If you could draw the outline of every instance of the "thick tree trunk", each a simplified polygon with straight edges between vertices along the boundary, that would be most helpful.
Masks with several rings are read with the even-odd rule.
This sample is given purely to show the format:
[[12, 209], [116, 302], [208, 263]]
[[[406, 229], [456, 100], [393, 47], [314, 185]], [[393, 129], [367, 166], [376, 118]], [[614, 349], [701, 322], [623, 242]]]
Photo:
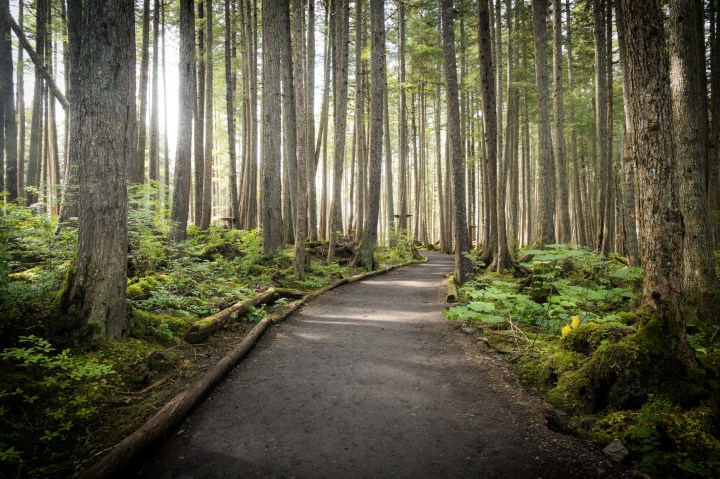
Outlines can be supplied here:
[[333, 48], [333, 99], [334, 137], [332, 199], [330, 217], [328, 262], [332, 262], [334, 258], [338, 232], [342, 229], [341, 218], [342, 204], [341, 191], [343, 171], [345, 156], [345, 144], [347, 119], [348, 77], [349, 7], [347, 0], [331, 0], [332, 10], [331, 20], [334, 31], [332, 37], [335, 41]]
[[192, 132], [193, 112], [195, 105], [196, 79], [195, 58], [195, 25], [194, 0], [181, 0], [179, 16], [180, 29], [179, 72], [179, 105], [174, 185], [172, 204], [172, 215], [173, 227], [171, 236], [174, 241], [184, 240], [186, 236], [190, 200], [192, 148]]
[[676, 161], [678, 162], [680, 203], [685, 234], [683, 245], [683, 284], [686, 313], [709, 323], [719, 323], [718, 304], [718, 290], [711, 230], [709, 226], [706, 199], [705, 181], [708, 139], [707, 102], [704, 80], [705, 71], [703, 5], [702, 0], [671, 0], [669, 21], [671, 73], [670, 77], [673, 96], [673, 125]]
[[79, 171], [79, 220], [77, 256], [71, 268], [63, 301], [63, 309], [77, 308], [89, 325], [95, 327], [97, 336], [113, 340], [120, 338], [125, 322], [125, 294], [127, 282], [127, 196], [125, 184], [127, 159], [132, 158], [136, 149], [134, 1], [130, 0], [97, 0], [86, 4], [83, 15], [80, 64], [83, 77], [82, 88], [71, 107], [83, 113], [74, 115], [80, 121], [78, 137], [74, 139], [79, 145], [80, 160]]
[[293, 77], [293, 63], [291, 39], [291, 30], [289, 9], [284, 7], [280, 19], [282, 23], [282, 35], [280, 36], [282, 59], [280, 66], [281, 70], [282, 98], [283, 146], [283, 153], [285, 168], [284, 177], [288, 179], [284, 194], [288, 200], [289, 206], [284, 216], [285, 237], [286, 243], [295, 243], [294, 232], [296, 220], [298, 192], [297, 174], [296, 119]]
[[678, 362], [686, 366], [694, 362], [686, 338], [685, 318], [682, 309], [682, 266], [680, 254], [684, 237], [683, 221], [678, 194], [678, 181], [674, 156], [671, 95], [669, 83], [662, 10], [660, 0], [641, 2], [629, 0], [618, 0], [618, 20], [623, 23], [629, 106], [628, 111], [633, 128], [633, 142], [637, 150], [637, 169], [640, 198], [640, 246], [642, 262], [644, 266], [643, 303], [657, 314], [663, 326], [663, 351], [670, 364]]
[[720, 176], [720, 40], [718, 36], [720, 29], [720, 0], [710, 0], [710, 59], [711, 111], [711, 125], [709, 141], [709, 154], [707, 168], [707, 183], [708, 207], [714, 248], [720, 240], [720, 186], [719, 182]]
[[464, 254], [472, 248], [467, 233], [466, 208], [464, 191], [465, 187], [459, 115], [459, 99], [454, 45], [455, 41], [453, 26], [453, 9], [452, 0], [440, 0], [441, 6], [444, 68], [446, 81], [448, 140], [450, 147], [450, 158], [452, 167], [453, 228], [455, 243], [455, 280], [457, 284], [462, 284], [469, 279], [471, 273], [472, 265], [470, 261]]
[[372, 88], [370, 122], [369, 173], [369, 189], [367, 213], [362, 239], [353, 262], [357, 266], [375, 269], [374, 253], [377, 242], [382, 168], [383, 128], [383, 115], [384, 109], [386, 72], [385, 55], [385, 36], [383, 0], [370, 0], [371, 47], [371, 84]]

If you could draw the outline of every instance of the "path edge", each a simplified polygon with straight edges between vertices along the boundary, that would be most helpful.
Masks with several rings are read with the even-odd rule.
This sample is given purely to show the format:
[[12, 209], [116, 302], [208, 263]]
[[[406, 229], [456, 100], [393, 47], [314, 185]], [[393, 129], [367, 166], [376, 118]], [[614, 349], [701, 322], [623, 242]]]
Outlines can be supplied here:
[[121, 477], [121, 473], [143, 456], [148, 453], [148, 448], [166, 437], [207, 395], [252, 349], [265, 331], [271, 324], [283, 321], [303, 305], [316, 298], [344, 284], [349, 284], [389, 272], [400, 267], [428, 262], [430, 260], [426, 256], [424, 260], [413, 260], [338, 280], [291, 303], [281, 310], [266, 316], [249, 332], [241, 342], [194, 382], [190, 387], [177, 394], [135, 431], [126, 437], [99, 460], [79, 475], [79, 479], [93, 479]]

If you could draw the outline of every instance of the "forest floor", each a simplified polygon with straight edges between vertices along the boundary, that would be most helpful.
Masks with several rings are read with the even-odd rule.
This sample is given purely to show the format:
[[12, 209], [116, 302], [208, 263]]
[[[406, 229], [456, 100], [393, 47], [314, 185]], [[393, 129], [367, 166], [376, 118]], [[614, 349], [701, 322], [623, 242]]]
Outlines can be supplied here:
[[538, 478], [561, 477], [634, 477], [634, 473], [611, 461], [589, 442], [548, 429], [548, 416], [555, 414], [549, 406], [525, 391], [504, 362], [487, 352], [484, 344], [457, 329], [457, 323], [444, 319], [440, 312], [446, 308], [443, 281], [453, 268], [453, 257], [427, 251], [428, 263], [401, 268], [384, 275], [336, 289], [310, 303], [264, 336], [254, 350], [215, 390], [135, 474], [139, 478], [264, 477], [489, 477]]

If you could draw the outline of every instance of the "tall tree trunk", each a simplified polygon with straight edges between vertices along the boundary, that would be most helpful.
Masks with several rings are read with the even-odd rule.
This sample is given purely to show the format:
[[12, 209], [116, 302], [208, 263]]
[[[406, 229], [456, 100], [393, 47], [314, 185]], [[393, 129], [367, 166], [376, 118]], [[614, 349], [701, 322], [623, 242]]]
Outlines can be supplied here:
[[470, 250], [471, 246], [467, 233], [466, 209], [464, 192], [465, 187], [459, 115], [459, 99], [454, 45], [455, 41], [453, 26], [453, 7], [452, 0], [440, 0], [441, 6], [444, 68], [446, 81], [448, 140], [450, 147], [450, 158], [452, 166], [452, 173], [453, 223], [455, 243], [455, 280], [458, 284], [462, 284], [469, 279], [472, 266], [470, 261], [464, 254]]
[[230, 2], [226, 0], [224, 9], [225, 19], [225, 69], [226, 91], [226, 104], [228, 127], [228, 148], [229, 174], [228, 180], [229, 202], [229, 214], [233, 228], [239, 228], [238, 194], [237, 185], [236, 131], [235, 110], [234, 98], [235, 82], [233, 60], [233, 47], [232, 43], [233, 19], [231, 15]]
[[[40, 185], [42, 154], [42, 103], [44, 83], [40, 70], [36, 65], [34, 79], [34, 88], [28, 162], [27, 177], [25, 185], [30, 191], [26, 191], [27, 203], [32, 204], [38, 202], [38, 193]], [[36, 52], [39, 58], [43, 58], [45, 49], [45, 38], [47, 30], [47, 12], [49, 0], [36, 0]]]
[[150, 181], [156, 182], [160, 180], [160, 159], [159, 150], [160, 146], [159, 135], [159, 52], [160, 16], [160, 0], [154, 0], [153, 15], [153, 40], [151, 98], [150, 127], [149, 164], [148, 176]]
[[480, 77], [482, 101], [483, 134], [485, 145], [484, 175], [486, 188], [484, 199], [489, 206], [486, 221], [486, 237], [483, 247], [481, 258], [484, 263], [489, 264], [494, 261], [498, 246], [498, 213], [505, 215], [498, 207], [498, 188], [497, 127], [498, 121], [496, 103], [496, 91], [495, 70], [491, 39], [489, 7], [489, 0], [481, 0], [478, 4], [478, 46], [480, 66]]
[[145, 182], [145, 171], [146, 137], [147, 126], [146, 121], [148, 90], [149, 51], [150, 9], [150, 0], [143, 0], [142, 30], [141, 60], [139, 82], [139, 112], [137, 128], [137, 149], [136, 155], [129, 166], [129, 178], [131, 182], [141, 184]]
[[307, 182], [308, 165], [311, 160], [310, 151], [314, 145], [308, 144], [308, 116], [306, 94], [306, 71], [305, 67], [306, 59], [304, 47], [305, 37], [305, 0], [292, 0], [293, 13], [292, 17], [293, 31], [293, 77], [296, 109], [297, 171], [297, 178], [298, 192], [295, 235], [295, 261], [294, 266], [297, 277], [303, 279], [306, 275], [306, 259], [307, 255], [305, 245], [308, 233], [308, 209]]
[[214, 129], [213, 114], [213, 83], [214, 79], [213, 58], [213, 4], [212, 0], [206, 0], [205, 27], [205, 93], [205, 119], [204, 123], [205, 129], [205, 137], [203, 171], [202, 211], [200, 229], [208, 229], [212, 220], [213, 156]]
[[622, 66], [623, 88], [623, 101], [625, 117], [624, 126], [623, 167], [623, 195], [624, 199], [623, 208], [626, 254], [630, 266], [639, 266], [637, 227], [635, 184], [635, 171], [636, 155], [633, 143], [634, 134], [632, 130], [633, 126], [630, 121], [627, 77], [625, 56], [624, 35], [623, 24], [616, 17], [620, 60]]
[[[449, 237], [447, 226], [446, 216], [448, 212], [446, 203], [445, 190], [443, 186], [441, 143], [441, 129], [442, 125], [441, 118], [441, 106], [442, 102], [441, 95], [441, 85], [437, 84], [435, 99], [435, 137], [436, 167], [438, 191], [439, 224], [440, 234], [440, 247], [441, 251], [447, 254], [452, 253], [452, 242]], [[445, 182], [449, 181], [446, 177]], [[441, 42], [441, 35], [439, 39]]]
[[608, 225], [610, 220], [608, 216], [610, 209], [609, 205], [610, 199], [610, 172], [608, 167], [610, 154], [607, 148], [608, 126], [608, 91], [607, 74], [606, 23], [605, 2], [609, 0], [597, 0], [593, 5], [593, 12], [595, 47], [595, 100], [596, 122], [596, 154], [599, 167], [598, 172], [598, 214], [596, 248], [603, 254], [609, 254], [611, 238], [607, 238], [609, 231]]
[[205, 83], [206, 77], [205, 68], [205, 31], [203, 22], [205, 15], [204, 1], [200, 0], [197, 6], [197, 16], [199, 23], [197, 30], [197, 48], [195, 72], [196, 76], [196, 92], [195, 96], [196, 100], [194, 112], [194, 140], [193, 144], [194, 166], [194, 178], [193, 221], [195, 226], [200, 227], [202, 223], [202, 207], [204, 183], [204, 170], [205, 152], [204, 148], [205, 118]]
[[552, 0], [553, 10], [553, 73], [554, 133], [553, 140], [556, 175], [558, 241], [563, 243], [571, 241], [571, 231], [569, 211], [568, 188], [566, 164], [566, 153], [564, 131], [563, 92], [562, 69], [562, 16], [560, 0]]
[[366, 165], [364, 111], [364, 66], [361, 53], [364, 48], [362, 0], [357, 0], [355, 14], [355, 49], [356, 53], [355, 62], [355, 117], [354, 121], [355, 129], [355, 161], [357, 168], [355, 230], [356, 240], [361, 240], [365, 218]]
[[398, 149], [399, 157], [398, 184], [399, 222], [398, 226], [400, 231], [406, 232], [408, 228], [408, 205], [407, 201], [408, 197], [407, 174], [407, 128], [406, 93], [405, 87], [406, 77], [406, 67], [405, 50], [406, 46], [405, 15], [405, 2], [402, 0], [398, 0], [399, 50], [399, 88]]
[[77, 309], [89, 325], [95, 328], [95, 335], [112, 340], [120, 339], [125, 322], [127, 271], [127, 195], [125, 186], [127, 159], [132, 158], [136, 149], [134, 1], [130, 0], [97, 0], [86, 4], [83, 16], [80, 67], [76, 74], [84, 76], [82, 86], [71, 107], [83, 113], [72, 116], [80, 121], [78, 137], [74, 139], [79, 145], [80, 158], [79, 173], [79, 220], [77, 256], [72, 266], [62, 304], [65, 312], [72, 307]]
[[[0, 138], [4, 144], [5, 165], [4, 176], [1, 161], [0, 165], [0, 188], [8, 193], [7, 200], [14, 201], [18, 196], [17, 172], [18, 158], [17, 129], [15, 106], [15, 98], [13, 82], [12, 45], [9, 20], [4, 13], [9, 7], [9, 0], [1, 0], [4, 4], [0, 12]], [[0, 152], [1, 157], [4, 152]]]
[[708, 322], [716, 324], [720, 322], [717, 306], [719, 297], [711, 232], [709, 228], [705, 184], [708, 139], [707, 98], [704, 82], [705, 69], [703, 4], [702, 0], [671, 0], [669, 21], [671, 76], [675, 153], [678, 164], [680, 203], [685, 234], [683, 244], [683, 284], [686, 313]]
[[549, 79], [547, 51], [547, 29], [546, 25], [547, 13], [547, 0], [532, 0], [533, 16], [533, 38], [535, 54], [536, 72], [536, 84], [538, 100], [538, 179], [537, 218], [535, 240], [536, 245], [541, 247], [545, 245], [555, 243], [555, 230], [553, 220], [553, 216], [556, 210], [555, 203], [555, 176], [550, 125]]
[[193, 114], [195, 107], [196, 78], [195, 55], [195, 25], [194, 0], [181, 0], [179, 16], [180, 29], [179, 70], [179, 110], [178, 114], [176, 155], [172, 204], [172, 217], [173, 225], [171, 237], [174, 241], [181, 241], [186, 238], [190, 199], [191, 177]]
[[[25, 140], [26, 136], [25, 113], [24, 84], [24, 64], [23, 55], [24, 51], [21, 45], [18, 45], [17, 60], [17, 99], [16, 103], [18, 136], [17, 151], [16, 188], [16, 198], [25, 198], [24, 188], [25, 184]], [[21, 31], [24, 26], [24, 2], [19, 2], [18, 12], [18, 20]]]
[[720, 40], [717, 35], [720, 31], [720, 0], [710, 0], [710, 69], [711, 75], [710, 79], [711, 89], [711, 125], [709, 141], [709, 150], [707, 180], [708, 207], [713, 237], [713, 244], [715, 248], [720, 240], [720, 187], [719, 183], [720, 175]]
[[619, 0], [617, 13], [623, 25], [629, 106], [628, 110], [633, 127], [633, 143], [636, 147], [638, 183], [640, 195], [640, 243], [642, 263], [644, 267], [643, 304], [655, 312], [663, 326], [663, 352], [670, 365], [678, 363], [686, 367], [693, 363], [692, 354], [687, 343], [685, 319], [682, 309], [682, 264], [680, 254], [683, 241], [683, 218], [678, 197], [678, 183], [674, 155], [671, 94], [669, 83], [662, 10], [660, 0], [641, 2], [629, 0]]
[[316, 198], [317, 194], [316, 187], [317, 157], [315, 150], [314, 95], [315, 73], [315, 0], [308, 0], [308, 11], [306, 76], [307, 102], [307, 125], [308, 145], [311, 155], [308, 160], [307, 182], [308, 202], [308, 238], [313, 241], [317, 240], [317, 202]]
[[287, 186], [285, 194], [289, 201], [289, 211], [286, 212], [284, 220], [286, 242], [294, 244], [294, 230], [296, 222], [298, 190], [297, 175], [297, 162], [296, 119], [293, 77], [293, 58], [292, 53], [290, 16], [289, 9], [283, 8], [280, 19], [282, 23], [281, 50], [283, 56], [280, 64], [282, 89], [282, 117], [284, 134], [283, 139], [285, 174], [287, 178]]
[[578, 150], [577, 147], [577, 135], [574, 94], [572, 44], [572, 38], [571, 33], [572, 29], [571, 22], [572, 16], [569, 0], [565, 0], [566, 10], [566, 37], [567, 59], [568, 66], [567, 69], [569, 100], [568, 104], [569, 108], [570, 136], [570, 162], [572, 166], [573, 174], [572, 180], [573, 184], [574, 199], [573, 204], [574, 225], [577, 232], [577, 241], [579, 245], [588, 246], [588, 241], [585, 230], [584, 215], [584, 206], [582, 203], [582, 199], [580, 183]]
[[383, 130], [383, 119], [386, 83], [385, 36], [383, 0], [370, 0], [371, 47], [371, 84], [372, 88], [371, 99], [370, 127], [369, 166], [369, 190], [367, 214], [362, 239], [353, 262], [357, 266], [375, 269], [374, 253], [377, 242], [382, 168]]
[[163, 125], [163, 144], [164, 174], [163, 178], [164, 186], [164, 201], [169, 202], [170, 196], [170, 168], [169, 145], [168, 122], [167, 80], [166, 59], [167, 54], [166, 45], [165, 11], [166, 6], [164, 2], [161, 3], [162, 20], [162, 61], [163, 83], [164, 124]]
[[347, 117], [348, 79], [349, 6], [347, 0], [331, 0], [332, 10], [332, 21], [331, 28], [335, 28], [332, 37], [335, 41], [333, 48], [333, 116], [335, 124], [334, 131], [332, 199], [330, 217], [330, 240], [328, 258], [328, 262], [334, 261], [335, 249], [338, 231], [342, 229], [341, 219], [342, 205], [341, 191], [345, 152], [345, 145]]
[[324, 88], [321, 110], [321, 124], [315, 152], [315, 163], [319, 162], [322, 146], [322, 187], [319, 224], [320, 230], [320, 238], [327, 241], [328, 213], [328, 178], [327, 147], [329, 124], [329, 103], [331, 83], [330, 77], [331, 73], [331, 46], [332, 42], [329, 23], [331, 21], [329, 16], [330, 6], [326, 5], [325, 37], [324, 60]]
[[288, 31], [283, 31], [281, 18], [287, 15], [287, 3], [280, 0], [263, 0], [263, 70], [263, 124], [262, 133], [263, 137], [262, 174], [262, 218], [263, 254], [267, 257], [274, 256], [282, 246], [281, 189], [281, 87], [280, 63], [282, 56], [280, 37]]
[[384, 84], [383, 92], [384, 96], [383, 119], [383, 124], [385, 163], [384, 187], [385, 191], [385, 210], [387, 229], [387, 237], [388, 245], [394, 246], [395, 242], [395, 226], [393, 192], [392, 152], [391, 146], [390, 131], [389, 105], [387, 83], [387, 77], [383, 76], [382, 80]]

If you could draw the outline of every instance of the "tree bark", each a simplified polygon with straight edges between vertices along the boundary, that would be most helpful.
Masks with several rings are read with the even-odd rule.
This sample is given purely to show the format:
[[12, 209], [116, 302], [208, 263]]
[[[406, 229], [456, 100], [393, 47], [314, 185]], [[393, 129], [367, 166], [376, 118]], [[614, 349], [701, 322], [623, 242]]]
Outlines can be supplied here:
[[139, 184], [145, 183], [146, 129], [147, 131], [146, 119], [148, 90], [149, 50], [149, 38], [150, 0], [143, 0], [142, 31], [141, 58], [139, 82], [139, 114], [137, 126], [137, 152], [132, 162], [128, 165], [129, 181]]
[[233, 228], [238, 228], [240, 220], [238, 206], [237, 173], [236, 140], [236, 136], [235, 105], [234, 101], [235, 79], [233, 61], [233, 47], [232, 43], [233, 19], [231, 15], [230, 2], [225, 2], [224, 12], [225, 18], [225, 69], [226, 91], [226, 106], [228, 126], [228, 151], [229, 171], [228, 180], [229, 202], [229, 214], [232, 219], [231, 222]]
[[130, 0], [97, 0], [84, 6], [80, 53], [80, 66], [85, 79], [71, 107], [82, 113], [73, 116], [80, 121], [78, 137], [73, 140], [79, 143], [79, 220], [77, 256], [71, 268], [62, 304], [65, 312], [72, 307], [77, 308], [87, 323], [95, 328], [96, 336], [112, 340], [120, 339], [125, 322], [125, 294], [127, 282], [127, 196], [125, 184], [127, 159], [132, 158], [136, 150], [134, 2]]
[[558, 242], [565, 243], [571, 241], [571, 228], [570, 224], [567, 173], [566, 166], [566, 149], [564, 131], [563, 91], [562, 70], [562, 16], [560, 0], [552, 0], [553, 10], [553, 97], [554, 122], [553, 126], [554, 132], [553, 140], [556, 175]]
[[538, 100], [538, 151], [537, 216], [535, 240], [535, 245], [541, 247], [548, 244], [552, 244], [556, 242], [553, 216], [556, 210], [555, 201], [555, 176], [550, 124], [549, 79], [547, 45], [547, 29], [546, 25], [547, 13], [547, 0], [532, 0], [533, 18], [533, 38], [535, 54], [536, 72], [536, 84]]
[[294, 269], [298, 278], [303, 279], [306, 275], [306, 252], [305, 245], [308, 234], [308, 206], [307, 183], [308, 164], [311, 160], [310, 151], [315, 145], [308, 144], [308, 116], [306, 94], [306, 71], [305, 67], [306, 59], [304, 47], [305, 37], [305, 0], [292, 0], [293, 50], [293, 76], [296, 111], [297, 168], [297, 184], [298, 191], [295, 236], [295, 256]]
[[370, 0], [371, 42], [371, 84], [372, 88], [370, 122], [369, 175], [369, 190], [367, 214], [362, 239], [357, 251], [353, 264], [357, 266], [375, 269], [374, 253], [377, 242], [382, 168], [383, 128], [383, 118], [386, 80], [384, 11], [383, 0]]
[[196, 64], [195, 69], [196, 78], [195, 83], [196, 87], [194, 117], [194, 140], [193, 144], [194, 166], [194, 174], [193, 222], [195, 226], [200, 227], [202, 223], [202, 207], [204, 183], [204, 170], [205, 153], [204, 149], [205, 117], [205, 82], [206, 78], [205, 69], [205, 32], [203, 21], [205, 17], [204, 1], [200, 0], [197, 6], [197, 17], [199, 21], [197, 28]]
[[609, 253], [611, 239], [607, 237], [609, 232], [608, 226], [609, 220], [608, 216], [610, 196], [609, 192], [610, 184], [609, 158], [610, 154], [607, 150], [608, 124], [608, 112], [607, 108], [608, 96], [606, 43], [606, 27], [605, 0], [599, 0], [593, 3], [593, 11], [595, 50], [595, 100], [596, 122], [596, 156], [599, 167], [598, 172], [598, 211], [596, 248], [604, 255]]
[[312, 241], [317, 241], [317, 193], [316, 189], [317, 159], [315, 152], [315, 132], [314, 109], [315, 65], [315, 0], [308, 0], [308, 14], [306, 68], [307, 114], [307, 123], [308, 147], [310, 151], [310, 156], [308, 157], [307, 176], [308, 208], [308, 238]]
[[289, 9], [283, 8], [281, 19], [282, 25], [282, 34], [280, 38], [281, 44], [282, 60], [280, 66], [281, 70], [282, 98], [282, 116], [284, 136], [283, 140], [285, 172], [284, 177], [288, 179], [284, 194], [288, 201], [289, 207], [284, 216], [285, 236], [286, 242], [295, 244], [294, 231], [296, 221], [298, 193], [297, 172], [297, 140], [293, 69], [290, 16]]
[[707, 94], [704, 83], [705, 70], [703, 4], [701, 0], [671, 0], [669, 22], [670, 44], [670, 77], [673, 96], [673, 119], [675, 152], [679, 176], [680, 203], [685, 234], [683, 242], [683, 284], [686, 313], [706, 322], [717, 324], [720, 320], [717, 308], [718, 300], [718, 289], [714, 254], [706, 200], [705, 180], [708, 142]]
[[153, 15], [153, 40], [152, 69], [151, 94], [151, 100], [149, 150], [149, 161], [148, 176], [150, 181], [157, 182], [160, 180], [160, 159], [159, 150], [160, 146], [159, 135], [159, 59], [160, 47], [159, 43], [160, 17], [161, 13], [160, 8], [160, 0], [154, 0]]
[[[28, 205], [38, 202], [38, 190], [40, 183], [42, 152], [42, 102], [44, 82], [40, 67], [35, 66], [35, 75], [31, 125], [27, 177], [25, 184], [26, 188], [31, 188], [26, 193]], [[36, 0], [36, 53], [40, 59], [44, 57], [46, 32], [47, 28], [46, 21], [47, 17], [46, 12], [49, 7], [48, 0]]]
[[[0, 14], [0, 136], [4, 145], [5, 166], [3, 175], [2, 163], [0, 161], [0, 190], [4, 190], [8, 193], [7, 200], [14, 201], [18, 196], [17, 172], [18, 156], [17, 131], [13, 78], [12, 47], [10, 32], [9, 11], [9, 0], [0, 0], [3, 5]], [[0, 152], [1, 157], [4, 152]]]
[[267, 257], [274, 256], [282, 246], [281, 190], [281, 82], [280, 68], [281, 54], [282, 19], [288, 4], [280, 0], [263, 0], [263, 88], [263, 117], [262, 189], [263, 199], [262, 218], [263, 254]]
[[630, 120], [633, 125], [633, 142], [637, 149], [637, 169], [640, 198], [640, 252], [644, 267], [643, 304], [655, 312], [663, 327], [663, 351], [669, 363], [688, 366], [694, 362], [686, 338], [685, 317], [682, 310], [682, 267], [680, 254], [684, 237], [683, 221], [678, 194], [678, 182], [674, 155], [671, 95], [669, 83], [661, 0], [642, 2], [618, 0], [618, 20], [623, 24]]
[[467, 233], [466, 209], [464, 192], [465, 187], [459, 115], [459, 99], [454, 45], [455, 41], [453, 26], [453, 5], [452, 0], [440, 0], [440, 4], [442, 19], [443, 55], [446, 84], [448, 135], [450, 149], [450, 157], [452, 168], [453, 228], [455, 243], [455, 282], [460, 285], [469, 279], [472, 267], [470, 260], [464, 255], [470, 250], [471, 246]]
[[[24, 194], [25, 177], [24, 173], [25, 169], [25, 141], [26, 135], [25, 116], [24, 81], [24, 65], [23, 54], [24, 50], [22, 45], [18, 45], [17, 60], [17, 99], [16, 103], [18, 134], [17, 164], [16, 177], [16, 198], [24, 198]], [[24, 2], [19, 2], [19, 11], [18, 16], [19, 26], [19, 30], [22, 31], [24, 20]], [[65, 200], [65, 194], [62, 199]]]
[[399, 92], [398, 147], [399, 159], [398, 184], [399, 222], [398, 226], [400, 231], [406, 232], [408, 228], [408, 205], [407, 200], [408, 196], [407, 175], [407, 124], [406, 91], [405, 85], [406, 79], [406, 66], [405, 51], [406, 47], [405, 14], [405, 2], [402, 0], [398, 0], [399, 30], [399, 76], [400, 88]]
[[334, 28], [333, 67], [333, 116], [335, 124], [334, 133], [332, 199], [330, 217], [328, 262], [333, 262], [338, 231], [342, 230], [341, 214], [342, 210], [341, 188], [345, 156], [345, 145], [347, 121], [348, 76], [349, 8], [347, 0], [332, 0], [332, 20]]
[[[212, 0], [206, 0], [205, 23], [205, 106], [204, 116], [205, 136], [203, 170], [203, 181], [200, 229], [208, 229], [212, 220], [212, 212], [213, 184], [212, 180], [213, 170], [213, 144], [214, 140], [213, 103], [214, 92], [213, 87], [214, 76], [213, 59], [213, 4]], [[199, 91], [199, 95], [204, 94]]]
[[179, 70], [179, 97], [178, 132], [177, 139], [172, 214], [173, 228], [170, 237], [175, 241], [180, 241], [186, 239], [190, 197], [191, 177], [193, 114], [195, 107], [196, 77], [195, 60], [195, 25], [194, 0], [181, 0], [179, 16], [180, 29]]

